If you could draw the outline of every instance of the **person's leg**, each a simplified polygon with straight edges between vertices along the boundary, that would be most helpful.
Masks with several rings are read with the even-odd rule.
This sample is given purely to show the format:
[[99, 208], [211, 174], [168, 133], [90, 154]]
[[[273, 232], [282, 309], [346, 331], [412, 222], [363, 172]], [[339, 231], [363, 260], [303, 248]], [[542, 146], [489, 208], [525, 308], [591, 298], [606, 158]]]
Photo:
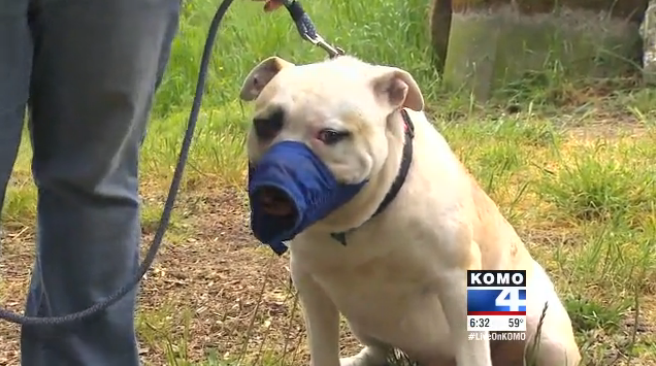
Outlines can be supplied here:
[[[14, 165], [21, 138], [21, 133], [24, 121], [25, 107], [28, 98], [32, 51], [32, 46], [27, 17], [28, 0], [0, 0], [0, 214], [3, 207], [7, 185]], [[2, 228], [0, 222], [0, 241], [2, 236]], [[0, 256], [2, 251], [0, 242]]]
[[[165, 73], [170, 55], [172, 43], [170, 40], [173, 39], [179, 28], [179, 9], [176, 9], [170, 13], [171, 19], [166, 30], [166, 33], [164, 37], [164, 43], [162, 46], [162, 50], [158, 64], [158, 68], [156, 82], [155, 86], [157, 91], [163, 81], [163, 77]], [[146, 126], [141, 140], [141, 144], [144, 141], [147, 133], [147, 126]]]
[[[34, 152], [33, 173], [38, 189], [38, 261], [32, 279], [25, 313], [34, 316], [57, 316], [81, 310], [101, 301], [122, 286], [137, 270], [139, 234], [138, 164], [139, 148], [155, 87], [161, 54], [171, 19], [171, 13], [179, 8], [179, 0], [53, 0], [40, 2], [31, 17], [34, 51], [30, 104], [31, 127]], [[69, 329], [54, 328], [46, 329], [23, 327], [21, 339], [21, 361], [23, 366], [138, 366], [138, 354], [134, 330], [135, 290], [99, 316]]]
[[175, 36], [179, 28], [179, 9], [172, 9], [169, 15], [170, 16], [170, 20], [167, 26], [166, 32], [164, 37], [164, 41], [162, 47], [162, 51], [158, 63], [158, 68], [156, 80], [156, 90], [161, 85], [168, 63], [171, 51], [172, 43], [171, 41]]

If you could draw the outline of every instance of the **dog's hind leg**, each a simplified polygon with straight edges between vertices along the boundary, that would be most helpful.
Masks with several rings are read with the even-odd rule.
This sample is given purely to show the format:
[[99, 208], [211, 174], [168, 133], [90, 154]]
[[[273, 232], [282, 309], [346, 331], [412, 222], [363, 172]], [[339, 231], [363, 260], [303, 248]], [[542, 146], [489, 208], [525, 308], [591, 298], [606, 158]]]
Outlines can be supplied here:
[[[580, 363], [581, 357], [580, 352], [575, 340], [571, 321], [567, 312], [559, 298], [551, 281], [543, 268], [536, 263], [533, 278], [527, 290], [528, 311], [527, 316], [527, 339], [529, 343], [526, 350], [527, 365], [536, 366], [576, 366]], [[541, 322], [545, 307], [547, 302], [546, 312]]]
[[491, 341], [491, 353], [493, 366], [524, 366], [524, 359], [525, 341], [517, 340], [508, 340], [498, 341]]
[[[556, 304], [550, 303], [551, 304], [547, 311], [547, 315], [541, 329], [540, 334], [536, 336], [535, 331], [538, 327], [532, 328], [533, 332], [527, 332], [527, 337], [530, 341], [525, 352], [528, 366], [578, 366], [581, 359], [580, 352], [574, 338], [571, 327], [569, 317], [560, 303]], [[553, 313], [551, 306], [562, 308], [560, 309], [553, 309]]]
[[365, 347], [356, 355], [349, 357], [340, 359], [340, 366], [386, 366], [388, 357], [391, 354], [392, 348], [372, 338], [360, 333], [355, 329], [351, 328], [353, 334]]

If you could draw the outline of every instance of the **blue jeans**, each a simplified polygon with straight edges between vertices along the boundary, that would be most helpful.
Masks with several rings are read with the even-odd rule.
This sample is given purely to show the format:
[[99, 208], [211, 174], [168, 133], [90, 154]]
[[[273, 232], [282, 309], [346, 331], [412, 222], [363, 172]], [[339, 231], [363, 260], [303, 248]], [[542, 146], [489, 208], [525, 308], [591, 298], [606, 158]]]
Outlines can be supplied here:
[[[180, 0], [0, 0], [0, 205], [4, 200], [6, 187], [16, 157], [27, 106], [33, 150], [32, 172], [38, 189], [37, 256], [25, 312], [32, 316], [56, 316], [78, 311], [102, 300], [123, 285], [137, 271], [140, 234], [138, 183], [139, 149], [155, 91], [165, 67], [172, 39], [177, 29]], [[109, 309], [87, 322], [65, 328], [23, 328], [21, 335], [22, 366], [139, 366], [134, 323], [136, 290]]]

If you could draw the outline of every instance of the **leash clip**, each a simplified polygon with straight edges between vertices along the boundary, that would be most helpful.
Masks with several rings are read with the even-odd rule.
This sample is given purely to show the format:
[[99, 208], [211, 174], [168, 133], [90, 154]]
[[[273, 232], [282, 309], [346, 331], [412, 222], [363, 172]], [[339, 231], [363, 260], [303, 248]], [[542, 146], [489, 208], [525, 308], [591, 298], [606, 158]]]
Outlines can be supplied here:
[[327, 52], [330, 58], [334, 58], [345, 54], [344, 50], [338, 47], [333, 46], [326, 41], [318, 33], [313, 37], [307, 34], [302, 34], [302, 37], [314, 45], [319, 47], [323, 49], [323, 50]]
[[331, 59], [346, 53], [340, 48], [332, 46], [321, 37], [316, 30], [316, 28], [310, 18], [306, 13], [298, 0], [283, 0], [282, 2], [287, 9], [292, 19], [296, 25], [298, 31], [302, 38], [316, 46], [321, 48], [328, 53], [328, 54]]

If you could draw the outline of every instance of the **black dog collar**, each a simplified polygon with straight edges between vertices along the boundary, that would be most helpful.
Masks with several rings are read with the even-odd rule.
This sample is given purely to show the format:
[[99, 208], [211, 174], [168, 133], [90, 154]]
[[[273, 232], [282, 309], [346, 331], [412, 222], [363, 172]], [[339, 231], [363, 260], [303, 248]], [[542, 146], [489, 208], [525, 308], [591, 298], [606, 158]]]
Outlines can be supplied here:
[[[404, 122], [405, 132], [405, 141], [401, 163], [398, 174], [385, 197], [369, 220], [383, 212], [396, 197], [404, 184], [408, 174], [413, 158], [413, 150], [414, 126], [406, 110], [402, 108], [401, 113]], [[344, 245], [346, 245], [346, 234], [357, 229], [356, 228], [343, 232], [330, 234], [332, 238]]]

